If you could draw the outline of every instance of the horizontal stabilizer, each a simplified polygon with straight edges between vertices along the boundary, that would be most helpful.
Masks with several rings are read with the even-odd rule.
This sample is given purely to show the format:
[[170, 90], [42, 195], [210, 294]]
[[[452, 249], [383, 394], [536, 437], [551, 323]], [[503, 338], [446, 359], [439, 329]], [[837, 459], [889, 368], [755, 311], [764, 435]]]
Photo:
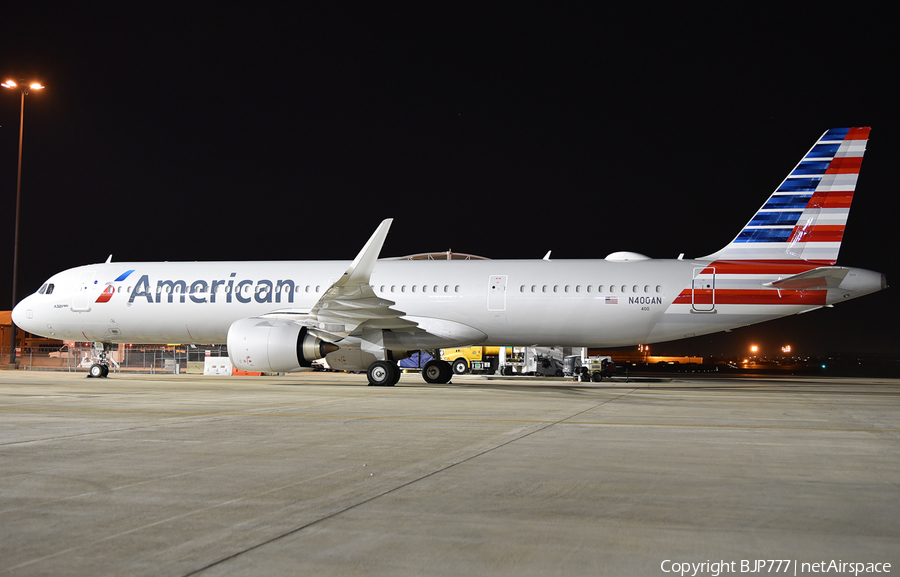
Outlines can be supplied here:
[[835, 288], [839, 286], [851, 269], [844, 267], [820, 267], [815, 269], [764, 284], [763, 286], [781, 289], [803, 290]]

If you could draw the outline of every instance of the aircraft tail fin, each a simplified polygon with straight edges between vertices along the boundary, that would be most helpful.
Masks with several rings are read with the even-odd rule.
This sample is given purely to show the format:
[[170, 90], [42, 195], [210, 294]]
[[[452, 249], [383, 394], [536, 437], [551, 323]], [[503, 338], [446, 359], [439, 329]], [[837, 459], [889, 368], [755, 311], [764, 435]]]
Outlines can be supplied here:
[[700, 260], [797, 260], [833, 265], [837, 259], [870, 130], [868, 127], [830, 129], [825, 132], [735, 238], [721, 250]]

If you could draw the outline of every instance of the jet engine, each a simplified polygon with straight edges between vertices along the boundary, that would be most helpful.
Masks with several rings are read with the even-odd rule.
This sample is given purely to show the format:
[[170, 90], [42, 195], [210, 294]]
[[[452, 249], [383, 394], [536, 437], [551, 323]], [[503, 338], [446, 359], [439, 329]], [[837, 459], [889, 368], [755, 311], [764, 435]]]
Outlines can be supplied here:
[[229, 356], [233, 365], [240, 370], [264, 372], [288, 372], [311, 366], [311, 362], [339, 349], [337, 345], [324, 341], [309, 333], [307, 327], [288, 320], [257, 318], [245, 318], [234, 322], [230, 327], [227, 334], [227, 343]]

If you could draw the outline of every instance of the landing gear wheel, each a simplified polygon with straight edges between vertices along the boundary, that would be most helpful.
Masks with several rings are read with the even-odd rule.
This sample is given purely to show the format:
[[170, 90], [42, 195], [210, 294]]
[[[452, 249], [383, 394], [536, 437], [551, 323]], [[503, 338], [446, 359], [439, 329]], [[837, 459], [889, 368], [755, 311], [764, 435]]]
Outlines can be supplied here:
[[425, 364], [422, 372], [422, 376], [427, 383], [436, 384], [446, 384], [450, 382], [453, 372], [449, 363], [445, 361], [433, 360]]
[[394, 386], [399, 382], [402, 372], [399, 366], [395, 363], [390, 363], [393, 370], [393, 376], [390, 383], [390, 386]]
[[389, 361], [377, 361], [368, 367], [367, 376], [370, 386], [393, 386], [398, 382], [400, 375], [399, 367], [396, 364]]
[[453, 373], [459, 375], [467, 373], [469, 368], [467, 361], [464, 359], [456, 359], [452, 364], [452, 369]]
[[100, 378], [104, 377], [108, 375], [108, 368], [106, 368], [102, 365], [94, 363], [90, 366], [88, 378]]

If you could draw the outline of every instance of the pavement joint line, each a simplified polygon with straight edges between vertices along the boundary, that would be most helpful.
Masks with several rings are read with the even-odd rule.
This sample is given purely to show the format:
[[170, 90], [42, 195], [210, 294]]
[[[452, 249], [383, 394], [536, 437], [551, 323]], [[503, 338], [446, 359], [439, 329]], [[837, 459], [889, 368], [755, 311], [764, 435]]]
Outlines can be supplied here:
[[[429, 472], [385, 490], [378, 494], [364, 499], [295, 528], [234, 553], [183, 575], [187, 577], [199, 574], [236, 558], [244, 554], [300, 532], [308, 528], [383, 497], [394, 493], [421, 481], [432, 477], [516, 442], [546, 430], [555, 425], [564, 424], [569, 419], [595, 409], [616, 399], [607, 399], [576, 412], [568, 417], [554, 421], [532, 421], [535, 423], [544, 425], [533, 430], [525, 432], [512, 438]], [[629, 393], [625, 393], [617, 398]]]
[[[305, 483], [320, 478], [328, 476], [344, 471], [346, 469], [340, 469], [332, 471], [283, 486], [270, 489], [257, 494], [227, 500], [172, 516], [123, 531], [114, 535], [110, 535], [92, 542], [92, 544], [101, 543], [156, 526], [205, 511], [243, 501], [251, 497], [256, 497], [278, 491], [288, 487]], [[42, 557], [29, 560], [6, 570], [8, 572], [54, 557], [80, 549], [84, 545], [78, 545], [65, 550], [55, 552]], [[86, 494], [68, 497], [67, 499], [82, 497]], [[112, 489], [114, 491], [129, 487], [124, 486]]]

